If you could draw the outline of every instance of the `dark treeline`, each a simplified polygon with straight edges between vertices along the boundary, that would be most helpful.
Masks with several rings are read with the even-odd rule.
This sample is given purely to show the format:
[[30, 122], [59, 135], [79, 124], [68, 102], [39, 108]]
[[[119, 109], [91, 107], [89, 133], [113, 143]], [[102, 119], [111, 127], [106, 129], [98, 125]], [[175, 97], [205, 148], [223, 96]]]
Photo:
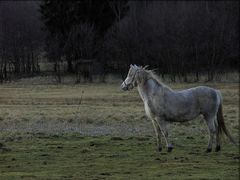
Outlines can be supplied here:
[[6, 81], [11, 79], [13, 75], [20, 77], [27, 75], [32, 75], [40, 71], [38, 63], [40, 50], [43, 45], [41, 28], [40, 13], [38, 13], [39, 3], [30, 1], [0, 1], [0, 82]]
[[[16, 74], [31, 74], [40, 71], [38, 64], [39, 54], [44, 53], [49, 61], [55, 64], [53, 70], [61, 81], [61, 73], [74, 73], [79, 76], [79, 69], [84, 71], [88, 76], [93, 71], [86, 72], [84, 62], [101, 69], [100, 74], [113, 73], [125, 74], [129, 64], [133, 63], [143, 65], [149, 65], [153, 68], [156, 68], [163, 78], [167, 75], [174, 81], [178, 78], [188, 82], [188, 75], [194, 76], [194, 80], [198, 81], [201, 74], [207, 74], [207, 80], [211, 80], [217, 75], [238, 69], [239, 49], [239, 2], [235, 1], [129, 1], [108, 0], [104, 1], [91, 0], [65, 1], [43, 0], [38, 2], [27, 1], [19, 2], [0, 2], [0, 80], [6, 79], [10, 71]], [[62, 64], [66, 64], [66, 68], [62, 68]]]
[[228, 66], [236, 67], [238, 61], [239, 39], [239, 31], [238, 27], [239, 15], [239, 3], [227, 1], [218, 2], [214, 1], [184, 2], [185, 1], [176, 2], [172, 1], [168, 2], [158, 2], [145, 3], [139, 2], [131, 2], [129, 15], [119, 23], [109, 40], [112, 45], [110, 49], [121, 61], [127, 64], [131, 62], [137, 62], [140, 64], [149, 64], [158, 67], [163, 77], [166, 74], [171, 74], [172, 80], [177, 76], [183, 77], [186, 82], [188, 74], [193, 72], [196, 76], [197, 81], [200, 73], [208, 73], [208, 80], [212, 80], [216, 73], [221, 73]]
[[[88, 59], [94, 59], [102, 64], [103, 70], [105, 67], [105, 61], [101, 61], [100, 55], [102, 50], [103, 50], [102, 45], [104, 42], [104, 38], [108, 30], [112, 28], [117, 21], [119, 21], [127, 10], [127, 1], [87, 1], [89, 0], [75, 1], [71, 0], [66, 2], [64, 1], [53, 1], [43, 0], [41, 7], [42, 19], [45, 24], [47, 34], [46, 47], [46, 51], [49, 59], [55, 63], [55, 71], [60, 75], [58, 72], [62, 70], [58, 64], [64, 61], [67, 62], [67, 72], [72, 73], [77, 73], [76, 62]], [[106, 74], [102, 70], [101, 74]]]

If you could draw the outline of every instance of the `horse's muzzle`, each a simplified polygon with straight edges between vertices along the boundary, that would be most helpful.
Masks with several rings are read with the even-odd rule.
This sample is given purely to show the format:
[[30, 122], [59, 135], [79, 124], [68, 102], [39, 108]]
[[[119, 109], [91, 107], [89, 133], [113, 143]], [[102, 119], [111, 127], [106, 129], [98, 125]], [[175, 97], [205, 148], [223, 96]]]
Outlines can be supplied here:
[[126, 84], [124, 80], [121, 86], [121, 88], [124, 92], [125, 91], [129, 90], [129, 84]]
[[124, 83], [123, 83], [120, 88], [124, 91], [127, 91], [128, 90], [128, 86]]
[[128, 89], [128, 87], [126, 86], [120, 88], [124, 91], [127, 91]]

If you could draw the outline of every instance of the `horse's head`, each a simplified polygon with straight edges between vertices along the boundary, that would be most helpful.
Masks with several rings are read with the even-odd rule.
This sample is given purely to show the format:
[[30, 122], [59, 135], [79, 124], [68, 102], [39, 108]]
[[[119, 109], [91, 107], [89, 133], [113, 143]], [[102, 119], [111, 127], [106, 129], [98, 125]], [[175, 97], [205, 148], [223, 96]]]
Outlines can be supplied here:
[[138, 74], [142, 69], [143, 68], [136, 65], [132, 65], [131, 63], [130, 68], [128, 74], [126, 78], [121, 85], [121, 89], [125, 91], [128, 90], [130, 90], [137, 86], [138, 82], [137, 84], [137, 78]]

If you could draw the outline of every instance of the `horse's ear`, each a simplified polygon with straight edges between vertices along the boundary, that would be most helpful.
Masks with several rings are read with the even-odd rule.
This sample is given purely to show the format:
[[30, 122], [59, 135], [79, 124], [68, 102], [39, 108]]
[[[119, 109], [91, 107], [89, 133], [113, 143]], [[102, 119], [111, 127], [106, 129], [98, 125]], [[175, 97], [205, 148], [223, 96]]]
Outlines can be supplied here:
[[147, 65], [142, 68], [145, 70], [150, 66], [148, 65]]
[[132, 63], [131, 65], [130, 63], [130, 67], [133, 67]]

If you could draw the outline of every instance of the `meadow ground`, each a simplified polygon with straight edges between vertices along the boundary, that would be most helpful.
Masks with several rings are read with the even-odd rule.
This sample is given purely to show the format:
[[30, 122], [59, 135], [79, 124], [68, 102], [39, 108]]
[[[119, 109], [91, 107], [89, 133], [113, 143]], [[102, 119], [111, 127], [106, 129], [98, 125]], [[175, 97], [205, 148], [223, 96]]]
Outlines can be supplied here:
[[[175, 148], [172, 153], [167, 153], [165, 149], [162, 153], [157, 152], [154, 134], [151, 122], [146, 118], [141, 100], [136, 90], [128, 92], [121, 92], [118, 83], [104, 84], [63, 85], [16, 83], [0, 85], [0, 179], [122, 179], [239, 179], [239, 148], [233, 145], [225, 138], [221, 152], [204, 153], [208, 138], [207, 128], [201, 116], [193, 121], [180, 124], [174, 123], [170, 125], [172, 130], [171, 135]], [[199, 85], [207, 85], [221, 90], [224, 97], [223, 108], [227, 126], [235, 139], [239, 141], [239, 83], [197, 83], [193, 84], [173, 83], [167, 84], [174, 89], [181, 89], [193, 87]]]

